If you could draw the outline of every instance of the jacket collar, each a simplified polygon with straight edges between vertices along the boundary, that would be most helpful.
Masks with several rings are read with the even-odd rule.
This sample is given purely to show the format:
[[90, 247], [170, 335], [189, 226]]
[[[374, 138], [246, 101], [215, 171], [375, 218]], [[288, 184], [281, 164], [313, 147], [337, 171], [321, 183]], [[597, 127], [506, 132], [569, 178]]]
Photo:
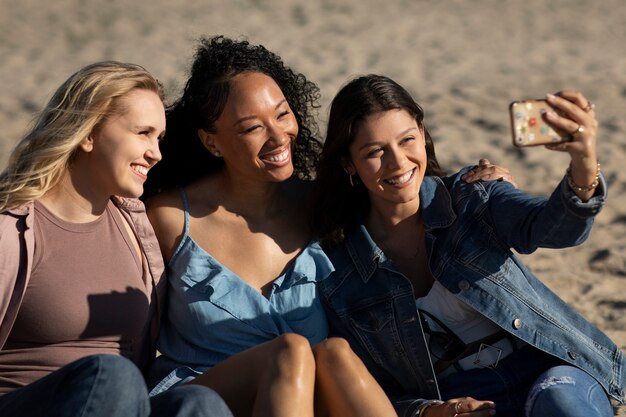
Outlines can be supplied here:
[[[427, 234], [437, 228], [447, 227], [455, 221], [456, 217], [452, 204], [452, 200], [444, 181], [438, 177], [426, 176], [423, 181], [420, 190], [420, 204]], [[355, 229], [346, 238], [345, 243], [346, 249], [353, 264], [364, 282], [368, 281], [375, 272], [379, 262], [386, 260], [384, 253], [376, 244], [367, 230], [362, 218], [360, 218]]]
[[448, 227], [456, 220], [456, 215], [453, 208], [452, 199], [444, 180], [451, 181], [450, 177], [443, 179], [439, 177], [427, 176], [423, 181], [420, 190], [420, 206], [425, 226], [427, 232], [434, 229]]
[[140, 200], [136, 198], [127, 198], [115, 196], [112, 196], [111, 199], [117, 206], [124, 209], [129, 212], [144, 212], [145, 208], [144, 203]]

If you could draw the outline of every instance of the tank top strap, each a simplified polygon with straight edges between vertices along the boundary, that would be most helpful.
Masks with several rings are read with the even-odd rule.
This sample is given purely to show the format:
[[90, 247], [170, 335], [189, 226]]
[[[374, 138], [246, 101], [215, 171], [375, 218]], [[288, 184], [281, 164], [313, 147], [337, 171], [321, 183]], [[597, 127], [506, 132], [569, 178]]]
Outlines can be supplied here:
[[189, 236], [189, 206], [188, 199], [183, 187], [178, 187], [181, 198], [183, 204], [184, 214], [184, 222], [185, 230], [184, 234]]

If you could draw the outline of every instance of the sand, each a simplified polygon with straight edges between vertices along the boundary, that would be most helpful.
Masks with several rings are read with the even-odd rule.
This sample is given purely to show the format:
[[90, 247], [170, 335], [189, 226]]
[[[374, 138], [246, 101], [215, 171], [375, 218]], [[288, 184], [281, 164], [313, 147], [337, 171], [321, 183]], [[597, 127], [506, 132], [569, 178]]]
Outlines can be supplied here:
[[[322, 92], [322, 107], [319, 115], [323, 126], [332, 95], [352, 76], [367, 73], [387, 74], [409, 88], [427, 112], [426, 123], [434, 137], [440, 162], [451, 172], [486, 157], [511, 169], [520, 187], [534, 194], [548, 194], [560, 179], [568, 162], [567, 156], [539, 148], [519, 150], [511, 146], [507, 108], [509, 101], [524, 98], [537, 98], [562, 89], [580, 89], [595, 103], [599, 122], [598, 151], [609, 186], [610, 197], [588, 240], [582, 246], [565, 250], [542, 250], [522, 258], [543, 281], [626, 350], [626, 148], [625, 133], [626, 69], [626, 4], [623, 0], [584, 1], [566, 0], [510, 2], [496, 0], [454, 1], [404, 0], [320, 0], [316, 1], [276, 0], [171, 1], [161, 0], [110, 1], [70, 0], [0, 0], [0, 165], [5, 163], [10, 147], [20, 138], [32, 117], [59, 84], [78, 67], [97, 60], [112, 59], [142, 64], [164, 82], [171, 97], [178, 95], [193, 53], [194, 41], [201, 35], [224, 34], [233, 37], [246, 37], [281, 54], [285, 62], [319, 84]], [[623, 407], [617, 414], [626, 416]]]

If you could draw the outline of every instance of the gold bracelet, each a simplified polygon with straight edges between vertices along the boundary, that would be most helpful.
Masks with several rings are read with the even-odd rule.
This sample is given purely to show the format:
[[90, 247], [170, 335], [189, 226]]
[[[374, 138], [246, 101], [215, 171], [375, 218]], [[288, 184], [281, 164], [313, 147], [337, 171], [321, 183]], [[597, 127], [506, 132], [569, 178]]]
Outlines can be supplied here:
[[586, 192], [594, 190], [599, 185], [600, 181], [600, 164], [598, 161], [597, 165], [597, 169], [594, 181], [588, 186], [582, 187], [574, 183], [571, 174], [571, 162], [566, 171], [567, 181], [568, 185], [573, 191], [580, 192]]

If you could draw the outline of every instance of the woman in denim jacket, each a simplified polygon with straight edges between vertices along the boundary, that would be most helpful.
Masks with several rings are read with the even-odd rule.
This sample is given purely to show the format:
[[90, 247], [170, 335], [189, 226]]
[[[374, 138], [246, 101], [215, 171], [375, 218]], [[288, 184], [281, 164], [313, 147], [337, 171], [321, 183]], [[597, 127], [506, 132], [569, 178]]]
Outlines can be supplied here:
[[549, 198], [530, 197], [504, 181], [467, 183], [475, 176], [471, 168], [445, 178], [435, 158], [433, 143], [423, 124], [423, 112], [404, 88], [386, 77], [371, 75], [353, 80], [340, 91], [332, 103], [327, 137], [320, 164], [313, 228], [322, 238], [336, 271], [318, 285], [326, 306], [332, 334], [345, 337], [394, 402], [400, 416], [454, 417], [505, 416], [612, 416], [610, 397], [622, 402], [626, 373], [623, 354], [608, 337], [581, 317], [523, 266], [511, 250], [529, 254], [539, 247], [562, 248], [583, 243], [606, 197], [606, 184], [599, 171], [595, 148], [596, 122], [593, 105], [579, 92], [563, 92], [546, 97], [553, 109], [542, 114], [544, 121], [570, 140], [547, 146], [551, 150], [569, 152], [571, 160], [567, 173]]

